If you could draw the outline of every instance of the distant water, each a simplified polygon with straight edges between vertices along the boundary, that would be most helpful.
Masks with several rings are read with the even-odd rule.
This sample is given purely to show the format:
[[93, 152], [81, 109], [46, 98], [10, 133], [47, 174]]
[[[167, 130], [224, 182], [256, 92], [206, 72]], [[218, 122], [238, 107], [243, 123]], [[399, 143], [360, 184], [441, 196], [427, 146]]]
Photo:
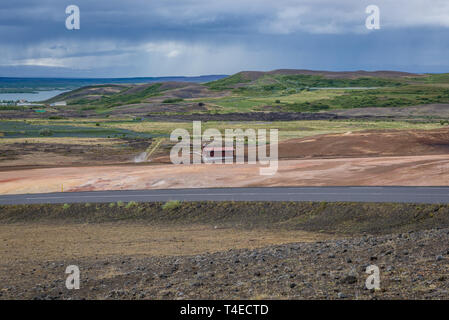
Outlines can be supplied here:
[[112, 84], [136, 84], [173, 81], [200, 83], [208, 82], [224, 78], [227, 75], [204, 75], [206, 76], [186, 77], [181, 76], [165, 77], [153, 77], [131, 78], [44, 78], [22, 78], [0, 77], [0, 89], [15, 89], [19, 91], [23, 89], [36, 91], [36, 93], [0, 93], [0, 101], [4, 100], [7, 101], [24, 99], [31, 102], [42, 101], [49, 99], [61, 93], [79, 88], [85, 86], [91, 85]]
[[46, 91], [38, 91], [35, 93], [0, 93], [0, 101], [9, 101], [26, 100], [30, 102], [34, 102], [47, 100], [67, 91], [59, 90], [50, 90]]

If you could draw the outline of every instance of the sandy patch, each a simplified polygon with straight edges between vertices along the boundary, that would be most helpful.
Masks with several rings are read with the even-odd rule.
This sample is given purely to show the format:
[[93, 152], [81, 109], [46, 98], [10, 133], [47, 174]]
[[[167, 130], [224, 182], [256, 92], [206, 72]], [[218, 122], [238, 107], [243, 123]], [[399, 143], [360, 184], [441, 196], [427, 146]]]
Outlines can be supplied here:
[[363, 186], [378, 185], [427, 186], [438, 186], [449, 185], [449, 155], [430, 155], [424, 156], [353, 158], [300, 160], [287, 160], [279, 161], [279, 167], [277, 173], [272, 176], [264, 176], [259, 174], [260, 165], [236, 164], [227, 165], [213, 164], [187, 165], [168, 165], [138, 166], [134, 165], [52, 168], [34, 169], [0, 172], [0, 193], [5, 194], [73, 191], [157, 189], [176, 188], [238, 187], [259, 186], [336, 186], [361, 185]]
[[[60, 259], [68, 259], [92, 257], [105, 257], [115, 255], [131, 256], [140, 255], [162, 256], [169, 255], [190, 255], [211, 252], [225, 251], [231, 249], [248, 248], [252, 249], [274, 244], [280, 244], [298, 241], [307, 242], [328, 239], [332, 236], [304, 231], [286, 231], [220, 229], [215, 229], [210, 226], [195, 225], [166, 227], [160, 226], [143, 225], [139, 223], [108, 223], [104, 224], [74, 224], [54, 225], [36, 224], [0, 225], [0, 258], [2, 263], [32, 260], [44, 261]], [[33, 241], [28, 240], [33, 237]]]

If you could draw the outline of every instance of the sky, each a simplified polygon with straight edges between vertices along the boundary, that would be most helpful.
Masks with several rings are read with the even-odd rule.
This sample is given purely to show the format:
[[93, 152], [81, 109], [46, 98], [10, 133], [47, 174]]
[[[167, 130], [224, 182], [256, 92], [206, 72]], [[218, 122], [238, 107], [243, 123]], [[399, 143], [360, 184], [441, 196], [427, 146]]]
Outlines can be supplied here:
[[[231, 74], [245, 70], [258, 70], [265, 71], [284, 68], [342, 71], [347, 70], [393, 70], [413, 72], [449, 72], [449, 1], [443, 0], [196, 0], [1, 0], [0, 5], [0, 77], [139, 77], [162, 76], [191, 76], [211, 74]], [[80, 30], [67, 30], [66, 25], [66, 8], [71, 4], [80, 8]], [[380, 29], [366, 29], [365, 21], [369, 15], [365, 10], [370, 4], [379, 7]]]

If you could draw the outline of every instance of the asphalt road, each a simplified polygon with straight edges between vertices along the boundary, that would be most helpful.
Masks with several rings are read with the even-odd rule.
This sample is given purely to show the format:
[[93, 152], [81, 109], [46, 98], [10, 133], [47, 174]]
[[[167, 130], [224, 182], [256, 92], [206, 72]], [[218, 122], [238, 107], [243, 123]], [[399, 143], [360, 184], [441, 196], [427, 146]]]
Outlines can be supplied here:
[[333, 202], [342, 201], [365, 202], [397, 202], [420, 203], [449, 203], [449, 187], [268, 187], [264, 188], [221, 188], [199, 189], [182, 189], [107, 191], [75, 192], [37, 194], [5, 195], [0, 196], [0, 204], [22, 204], [53, 203], [118, 202], [116, 201], [128, 202], [132, 201], [139, 202], [163, 202], [171, 200], [192, 201], [320, 201]]

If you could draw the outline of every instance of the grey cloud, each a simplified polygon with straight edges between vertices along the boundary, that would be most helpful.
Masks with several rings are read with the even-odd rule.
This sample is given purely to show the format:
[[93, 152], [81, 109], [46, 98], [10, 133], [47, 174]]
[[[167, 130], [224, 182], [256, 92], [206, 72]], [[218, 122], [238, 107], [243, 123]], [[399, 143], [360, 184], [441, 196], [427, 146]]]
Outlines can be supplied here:
[[[12, 72], [23, 66], [24, 72], [34, 66], [33, 74], [40, 68], [57, 72], [79, 70], [83, 74], [110, 74], [128, 76], [163, 75], [215, 73], [230, 73], [244, 69], [266, 69], [282, 67], [326, 69], [383, 68], [425, 70], [443, 69], [447, 66], [445, 55], [449, 46], [446, 35], [449, 24], [449, 3], [445, 0], [376, 0], [377, 5], [381, 8], [381, 30], [376, 32], [367, 31], [364, 26], [365, 7], [373, 1], [361, 0], [177, 0], [96, 0], [72, 0], [68, 2], [57, 0], [16, 0], [0, 2], [0, 72]], [[81, 30], [69, 31], [65, 29], [65, 7], [69, 4], [77, 4], [81, 10]]]

